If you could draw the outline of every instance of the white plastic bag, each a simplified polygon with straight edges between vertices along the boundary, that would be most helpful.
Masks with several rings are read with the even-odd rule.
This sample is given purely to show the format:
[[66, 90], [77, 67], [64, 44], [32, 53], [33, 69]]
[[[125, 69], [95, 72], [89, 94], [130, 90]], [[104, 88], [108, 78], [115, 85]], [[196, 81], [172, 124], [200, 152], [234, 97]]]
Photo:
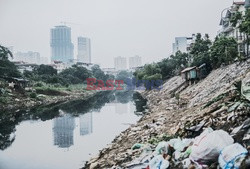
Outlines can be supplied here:
[[237, 143], [234, 144], [230, 145], [224, 148], [221, 152], [219, 158], [219, 164], [222, 169], [228, 169], [239, 168], [243, 159], [247, 156], [248, 152], [244, 147]]
[[165, 141], [162, 141], [161, 143], [160, 141], [155, 149], [154, 155], [155, 153], [155, 155], [159, 155], [164, 153], [167, 154], [168, 152], [169, 147], [169, 143]]
[[182, 162], [183, 166], [184, 169], [188, 169], [191, 164], [191, 160], [188, 158], [186, 160], [185, 158]]
[[231, 145], [234, 141], [232, 137], [226, 132], [222, 130], [215, 130], [217, 131], [207, 132], [207, 131], [203, 133], [199, 136], [195, 138], [194, 143], [192, 147], [192, 151], [189, 157], [191, 160], [200, 164], [209, 164], [213, 162], [217, 161], [219, 155], [221, 150], [227, 146]]
[[169, 161], [164, 159], [162, 155], [157, 155], [159, 156], [155, 156], [149, 163], [149, 168], [152, 169], [167, 169], [169, 166]]

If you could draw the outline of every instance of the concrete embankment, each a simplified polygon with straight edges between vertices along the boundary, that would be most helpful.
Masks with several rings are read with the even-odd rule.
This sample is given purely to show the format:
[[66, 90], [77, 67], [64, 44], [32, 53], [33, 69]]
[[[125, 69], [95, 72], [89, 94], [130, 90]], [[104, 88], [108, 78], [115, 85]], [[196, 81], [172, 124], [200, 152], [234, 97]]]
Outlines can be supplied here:
[[172, 138], [173, 137], [185, 137], [189, 134], [186, 129], [190, 127], [202, 124], [202, 127], [211, 127], [214, 129], [223, 129], [229, 133], [236, 127], [241, 125], [250, 115], [249, 106], [243, 105], [240, 107], [236, 107], [233, 112], [231, 110], [237, 102], [239, 102], [239, 91], [237, 91], [237, 84], [241, 84], [245, 86], [250, 86], [250, 62], [249, 60], [243, 63], [235, 63], [231, 65], [223, 67], [213, 71], [204, 79], [194, 84], [180, 88], [178, 88], [184, 81], [179, 75], [170, 79], [164, 84], [162, 90], [158, 91], [148, 91], [140, 93], [149, 100], [148, 101], [149, 112], [140, 119], [137, 124], [133, 125], [116, 137], [111, 144], [102, 150], [100, 152], [97, 156], [92, 158], [87, 164], [85, 168], [116, 168], [126, 168], [127, 165], [141, 154], [142, 150], [140, 149], [132, 150], [131, 148], [135, 143], [152, 144], [160, 140], [164, 137]]

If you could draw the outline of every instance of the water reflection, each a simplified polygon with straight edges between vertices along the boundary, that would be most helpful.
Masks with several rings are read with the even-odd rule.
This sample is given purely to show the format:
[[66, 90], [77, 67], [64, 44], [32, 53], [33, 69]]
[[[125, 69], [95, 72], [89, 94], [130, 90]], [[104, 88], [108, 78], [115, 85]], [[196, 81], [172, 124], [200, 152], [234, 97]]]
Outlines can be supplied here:
[[66, 114], [62, 117], [58, 117], [53, 120], [53, 127], [54, 141], [54, 145], [56, 145], [61, 148], [68, 148], [74, 144], [74, 137], [73, 133], [75, 126], [75, 118], [68, 114]]
[[[102, 107], [106, 104], [109, 106], [115, 106], [115, 114], [125, 114], [129, 112], [134, 112], [134, 103], [136, 107], [136, 111], [142, 112], [146, 103], [146, 101], [142, 99], [139, 95], [130, 91], [126, 91], [124, 92], [120, 92], [112, 93], [114, 92], [99, 93], [94, 97], [92, 97], [86, 100], [78, 100], [66, 103], [34, 108], [28, 111], [22, 110], [18, 112], [0, 112], [0, 150], [4, 150], [11, 146], [15, 139], [15, 132], [16, 126], [23, 121], [30, 120], [40, 120], [45, 121], [53, 119], [53, 129], [54, 145], [55, 145], [61, 148], [68, 148], [74, 144], [74, 131], [76, 124], [75, 117], [79, 117], [80, 135], [83, 136], [93, 133], [93, 116], [92, 112], [99, 112]], [[140, 99], [144, 101], [141, 102]], [[130, 101], [134, 100], [134, 102]]]
[[93, 132], [93, 117], [92, 112], [88, 112], [90, 113], [86, 113], [82, 115], [80, 115], [80, 135], [82, 136], [90, 134]]
[[[66, 169], [81, 168], [84, 164], [83, 160], [87, 160], [110, 142], [122, 131], [127, 129], [128, 125], [136, 123], [139, 118], [135, 112], [140, 107], [144, 107], [139, 102], [138, 98], [131, 92], [118, 92], [116, 93], [110, 92], [108, 93], [99, 93], [94, 97], [84, 100], [78, 100], [67, 103], [40, 107], [27, 111], [21, 111], [13, 113], [8, 112], [0, 113], [0, 148], [4, 151], [0, 151], [0, 168], [9, 169], [29, 169], [33, 168], [40, 169], [56, 169], [54, 168]], [[137, 99], [136, 102], [132, 101], [134, 97]]]

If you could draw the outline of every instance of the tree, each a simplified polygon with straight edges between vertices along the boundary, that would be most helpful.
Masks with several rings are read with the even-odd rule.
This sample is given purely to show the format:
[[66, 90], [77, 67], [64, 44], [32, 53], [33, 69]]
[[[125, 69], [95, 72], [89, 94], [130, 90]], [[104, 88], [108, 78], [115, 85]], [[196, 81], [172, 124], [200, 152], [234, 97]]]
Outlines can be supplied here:
[[99, 80], [107, 81], [109, 79], [114, 77], [108, 74], [105, 74], [101, 69], [99, 65], [94, 65], [91, 69], [94, 77]]
[[242, 21], [242, 13], [238, 11], [233, 15], [232, 16], [230, 19], [230, 23], [231, 22], [233, 27], [236, 27], [238, 24], [241, 19]]
[[144, 79], [142, 80], [147, 80], [146, 76], [147, 77], [157, 74], [160, 74], [161, 72], [161, 70], [158, 64], [156, 63], [151, 63], [153, 64], [148, 64], [144, 65], [143, 69], [141, 70], [137, 70], [134, 74], [134, 76], [137, 77], [135, 78], [140, 80]]
[[127, 79], [132, 77], [132, 73], [124, 70], [122, 71], [121, 71], [117, 74], [116, 79], [119, 80], [123, 80], [126, 84]]
[[192, 62], [191, 66], [199, 66], [205, 63], [206, 64], [206, 68], [209, 73], [212, 69], [212, 67], [210, 57], [210, 47], [212, 43], [210, 39], [209, 40], [209, 36], [207, 33], [203, 38], [202, 36], [199, 32], [196, 36], [195, 42], [194, 43], [191, 48], [190, 55], [191, 53]]
[[87, 68], [75, 65], [73, 65], [72, 68], [75, 69], [73, 76], [74, 76], [78, 78], [82, 81], [84, 81], [88, 78], [92, 76], [92, 74]]
[[37, 66], [39, 67], [34, 68], [33, 72], [39, 75], [57, 75], [57, 70], [51, 66], [42, 64], [43, 65]]
[[158, 62], [159, 67], [161, 70], [161, 74], [163, 79], [165, 80], [173, 76], [175, 72], [174, 71], [176, 67], [175, 65], [175, 61], [173, 59], [167, 58], [165, 59], [161, 60], [163, 61]]
[[0, 45], [0, 60], [8, 60], [9, 55], [10, 57], [14, 57], [13, 56], [11, 52], [8, 48], [5, 47]]
[[83, 83], [86, 79], [92, 76], [92, 74], [89, 70], [84, 67], [79, 66], [75, 65], [73, 65], [73, 66], [64, 70], [59, 74], [61, 78], [65, 81], [70, 84], [70, 83], [73, 84]]
[[235, 39], [231, 37], [216, 37], [214, 42], [212, 46], [211, 47], [211, 61], [213, 68], [217, 68], [222, 64], [229, 64], [235, 60], [238, 56], [237, 47], [237, 43]]
[[0, 74], [1, 76], [14, 77], [20, 77], [21, 75], [19, 71], [17, 69], [16, 65], [8, 60], [9, 57], [12, 57], [12, 53], [9, 50], [9, 49], [0, 45]]
[[188, 65], [191, 61], [190, 55], [186, 53], [182, 53], [181, 51], [178, 51], [174, 54], [176, 55], [171, 55], [170, 58], [173, 59], [174, 63], [176, 69], [183, 67], [187, 67]]

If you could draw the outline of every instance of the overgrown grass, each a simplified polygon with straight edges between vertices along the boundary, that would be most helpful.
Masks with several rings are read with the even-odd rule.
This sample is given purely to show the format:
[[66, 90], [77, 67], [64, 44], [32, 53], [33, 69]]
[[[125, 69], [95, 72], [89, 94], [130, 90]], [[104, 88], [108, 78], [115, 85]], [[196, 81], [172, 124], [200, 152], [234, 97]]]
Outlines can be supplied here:
[[[86, 90], [87, 85], [85, 84], [80, 84], [70, 85], [66, 87], [67, 86], [62, 86], [57, 84], [55, 85], [54, 85], [43, 83], [43, 85], [35, 86], [34, 89], [39, 90], [55, 90], [63, 92], [64, 91], [73, 91]], [[41, 84], [40, 82], [39, 84]]]

